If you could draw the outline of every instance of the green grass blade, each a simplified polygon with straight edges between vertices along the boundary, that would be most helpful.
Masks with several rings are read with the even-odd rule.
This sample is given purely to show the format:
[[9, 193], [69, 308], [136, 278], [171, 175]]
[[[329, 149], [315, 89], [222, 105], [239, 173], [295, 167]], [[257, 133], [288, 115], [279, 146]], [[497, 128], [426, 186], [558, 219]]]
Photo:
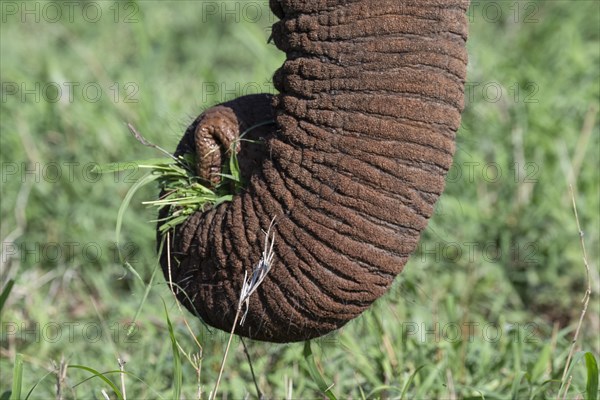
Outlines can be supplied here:
[[598, 365], [594, 355], [590, 352], [586, 352], [585, 357], [587, 372], [586, 395], [585, 400], [597, 400], [598, 398], [599, 383], [598, 380], [599, 374]]
[[[138, 381], [144, 385], [158, 398], [162, 399], [165, 398], [147, 382], [143, 379], [137, 375], [131, 372], [127, 371], [115, 370], [110, 371], [103, 372], [103, 375], [110, 374], [124, 374]], [[96, 377], [96, 375], [93, 375], [79, 382], [75, 385], [73, 387], [79, 386], [80, 385]], [[46, 376], [51, 373], [50, 371]]]
[[572, 375], [572, 372], [576, 364], [578, 364], [580, 360], [584, 357], [585, 353], [584, 351], [579, 351], [574, 354], [572, 358], [566, 374], [566, 379], [562, 381], [561, 386], [558, 393], [559, 393], [559, 397], [564, 397], [565, 393], [563, 395], [563, 390], [568, 380], [568, 377]]
[[23, 357], [21, 353], [17, 353], [15, 358], [15, 362], [13, 372], [13, 377], [12, 390], [10, 400], [20, 400], [21, 398], [22, 379], [23, 371]]
[[117, 223], [115, 233], [117, 243], [119, 243], [122, 222], [124, 213], [128, 207], [134, 194], [142, 187], [158, 178], [156, 175], [148, 174], [136, 182], [130, 189], [127, 193], [119, 209], [117, 217]]
[[174, 161], [170, 159], [165, 157], [163, 158], [158, 158], [132, 161], [128, 162], [117, 162], [99, 165], [94, 166], [91, 171], [92, 172], [98, 174], [102, 174], [118, 172], [129, 170], [133, 165], [137, 168], [145, 167], [158, 165], [168, 163]]
[[366, 395], [364, 393], [362, 389], [362, 387], [359, 387], [360, 392], [363, 399], [370, 399], [380, 397], [382, 396], [375, 396], [382, 392], [386, 392], [387, 397], [389, 397], [391, 392], [397, 392], [401, 393], [401, 388], [396, 386], [388, 385], [382, 385], [377, 387], [376, 387], [370, 392]]
[[45, 378], [52, 374], [52, 372], [48, 372], [34, 384], [32, 388], [30, 389], [25, 398], [25, 400], [28, 400], [35, 389]]
[[337, 399], [330, 389], [320, 371], [315, 361], [313, 353], [311, 347], [311, 341], [306, 341], [304, 345], [303, 355], [307, 365], [310, 375], [317, 385], [320, 391], [324, 394], [331, 400], [335, 400]]
[[402, 390], [400, 398], [402, 399], [406, 398], [407, 391], [418, 372], [426, 366], [424, 365], [420, 365], [422, 366], [417, 367], [413, 373], [410, 376], [403, 389]]
[[228, 179], [234, 182], [234, 189], [237, 193], [243, 186], [240, 168], [237, 155], [233, 151], [229, 161], [229, 170], [230, 174], [223, 174], [223, 177]]
[[173, 386], [173, 399], [181, 399], [181, 388], [183, 383], [183, 379], [181, 359], [179, 351], [172, 324], [168, 315], [168, 311], [163, 299], [163, 303], [167, 324], [168, 324], [169, 334], [172, 346], [174, 367], [173, 368], [173, 375], [174, 379]]
[[417, 390], [415, 397], [420, 398], [428, 397], [427, 396], [435, 387], [434, 383], [438, 382], [442, 382], [442, 371], [445, 366], [443, 363], [436, 363], [428, 374], [423, 376], [424, 377], [416, 388]]
[[120, 391], [116, 385], [109, 379], [104, 375], [110, 373], [121, 373], [120, 370], [109, 371], [102, 373], [92, 368], [86, 366], [80, 365], [68, 365], [68, 368], [79, 369], [89, 372], [93, 374], [93, 376], [73, 386], [75, 387], [91, 378], [97, 377], [104, 381], [108, 385], [110, 386], [113, 391], [119, 399], [123, 399], [122, 395]]
[[131, 272], [143, 283], [144, 283], [142, 278], [128, 262], [125, 262], [123, 255], [122, 255], [119, 243], [122, 223], [124, 214], [129, 205], [134, 194], [142, 187], [158, 178], [156, 175], [148, 174], [136, 182], [130, 189], [127, 193], [119, 209], [117, 216], [117, 222], [115, 232], [115, 238], [117, 249], [118, 254], [121, 261], [127, 268]]
[[530, 374], [530, 378], [532, 383], [538, 382], [538, 380], [542, 377], [548, 366], [550, 361], [552, 350], [551, 345], [547, 344], [542, 350], [536, 362], [532, 368]]
[[360, 391], [360, 395], [362, 400], [366, 400], [367, 398], [362, 388], [362, 387], [359, 386], [358, 389]]
[[223, 178], [225, 178], [235, 182], [239, 182], [238, 179], [238, 177], [233, 174], [221, 173], [222, 174], [218, 174]]
[[1, 294], [0, 295], [0, 315], [2, 311], [5, 303], [14, 285], [14, 281], [13, 279], [9, 279], [7, 283], [3, 289]]
[[245, 135], [252, 130], [262, 126], [273, 124], [277, 123], [276, 122], [275, 120], [266, 120], [253, 125], [244, 131], [240, 136], [240, 140], [244, 140], [253, 143], [257, 142], [255, 140], [251, 140], [245, 139], [244, 138]]
[[522, 381], [524, 377], [527, 373], [526, 371], [519, 371], [513, 381], [511, 389], [511, 400], [515, 400], [519, 399], [519, 391], [521, 384]]
[[169, 221], [162, 224], [159, 229], [162, 234], [163, 234], [170, 229], [174, 228], [175, 227], [184, 221], [188, 218], [189, 218], [189, 215], [183, 215], [181, 216], [172, 218]]
[[153, 282], [160, 263], [160, 255], [161, 255], [165, 240], [163, 235], [159, 248], [158, 253], [158, 258], [156, 262], [148, 284], [147, 284], [142, 298], [134, 316], [131, 324], [126, 334], [130, 336], [135, 328], [135, 324], [139, 316], [146, 301], [150, 291], [152, 287]]
[[130, 336], [133, 332], [135, 328], [135, 324], [147, 299], [147, 298], [152, 287], [153, 282], [156, 275], [156, 271], [158, 270], [158, 265], [155, 265], [149, 281], [146, 287], [142, 298], [134, 316], [129, 328], [127, 331], [127, 336]]

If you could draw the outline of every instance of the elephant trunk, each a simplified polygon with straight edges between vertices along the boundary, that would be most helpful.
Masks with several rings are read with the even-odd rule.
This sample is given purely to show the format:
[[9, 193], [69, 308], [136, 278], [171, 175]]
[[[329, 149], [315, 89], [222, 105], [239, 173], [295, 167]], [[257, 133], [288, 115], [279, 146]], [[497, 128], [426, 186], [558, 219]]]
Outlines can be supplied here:
[[[246, 322], [234, 332], [259, 340], [289, 342], [313, 338], [337, 329], [361, 313], [386, 292], [414, 249], [444, 187], [445, 176], [452, 163], [455, 134], [460, 124], [467, 59], [466, 47], [468, 1], [434, 0], [423, 1], [271, 0], [271, 9], [281, 20], [273, 26], [273, 41], [288, 57], [273, 79], [280, 94], [247, 96], [222, 105], [232, 111], [227, 123], [243, 128], [274, 118], [277, 126], [262, 126], [252, 135], [264, 140], [265, 145], [241, 148], [240, 159], [249, 185], [230, 202], [192, 216], [178, 228], [161, 258], [165, 275], [178, 285], [178, 297], [188, 308], [212, 326], [230, 331], [235, 315], [245, 272], [250, 274], [260, 259], [270, 222], [275, 218], [275, 258], [269, 275], [251, 299]], [[207, 118], [201, 115], [187, 131], [177, 150], [179, 154], [195, 150], [194, 135]]]

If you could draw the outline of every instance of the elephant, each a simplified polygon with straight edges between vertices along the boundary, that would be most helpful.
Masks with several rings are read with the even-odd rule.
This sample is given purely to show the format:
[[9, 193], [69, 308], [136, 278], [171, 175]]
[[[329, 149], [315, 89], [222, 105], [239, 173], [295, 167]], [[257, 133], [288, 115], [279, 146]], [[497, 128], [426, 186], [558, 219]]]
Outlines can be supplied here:
[[[275, 46], [286, 53], [286, 60], [272, 78], [278, 94], [258, 94], [241, 97], [206, 110], [187, 128], [174, 154], [197, 153], [197, 174], [210, 183], [226, 157], [229, 145], [245, 130], [262, 122], [235, 149], [247, 185], [229, 201], [195, 213], [173, 230], [169, 243], [159, 248], [161, 266], [179, 301], [190, 311], [212, 327], [260, 341], [285, 343], [312, 339], [341, 328], [385, 294], [413, 252], [445, 186], [445, 176], [451, 166], [464, 100], [467, 59], [467, 0], [270, 0], [270, 8], [279, 19], [271, 29]], [[261, 259], [271, 222], [274, 258], [269, 273], [250, 299], [244, 325], [234, 322], [245, 274], [250, 275]], [[168, 206], [159, 211], [159, 217], [170, 215]]]

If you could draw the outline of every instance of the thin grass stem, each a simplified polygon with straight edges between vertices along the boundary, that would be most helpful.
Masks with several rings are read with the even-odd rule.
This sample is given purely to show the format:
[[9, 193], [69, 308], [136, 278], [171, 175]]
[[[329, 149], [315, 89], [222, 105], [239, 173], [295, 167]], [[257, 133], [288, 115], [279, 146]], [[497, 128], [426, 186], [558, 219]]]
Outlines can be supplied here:
[[275, 239], [275, 234], [271, 239], [271, 230], [274, 225], [276, 217], [271, 220], [268, 230], [265, 233], [265, 243], [261, 258], [253, 271], [252, 276], [248, 279], [246, 271], [244, 275], [244, 279], [233, 324], [230, 333], [217, 380], [210, 399], [214, 400], [217, 394], [219, 385], [223, 374], [224, 368], [237, 322], [241, 313], [243, 304], [247, 306], [239, 326], [242, 326], [249, 309], [249, 298], [258, 288], [261, 285], [271, 268], [274, 257], [273, 247]]
[[582, 231], [578, 215], [574, 192], [572, 185], [569, 185], [573, 209], [579, 235], [583, 261], [586, 271], [586, 276], [587, 286], [582, 300], [583, 306], [578, 323], [564, 369], [561, 381], [563, 386], [565, 387], [563, 395], [563, 399], [565, 399], [572, 380], [572, 376], [569, 376], [568, 380], [565, 385], [565, 379], [567, 375], [572, 357], [574, 353], [580, 330], [587, 311], [588, 306], [592, 291], [590, 277], [590, 270], [584, 240], [584, 232]]

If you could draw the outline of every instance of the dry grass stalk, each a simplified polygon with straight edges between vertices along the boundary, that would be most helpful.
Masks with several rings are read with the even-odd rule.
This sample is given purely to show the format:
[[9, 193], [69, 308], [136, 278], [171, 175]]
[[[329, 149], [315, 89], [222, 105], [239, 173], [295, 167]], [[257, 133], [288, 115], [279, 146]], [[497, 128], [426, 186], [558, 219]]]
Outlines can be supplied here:
[[127, 398], [126, 394], [125, 377], [125, 371], [124, 367], [126, 363], [126, 361], [119, 357], [117, 360], [119, 365], [119, 368], [121, 372], [120, 375], [121, 391], [123, 399], [124, 400], [128, 399]]
[[56, 400], [62, 400], [64, 397], [63, 389], [65, 385], [66, 377], [67, 373], [68, 363], [62, 355], [59, 365], [54, 364], [56, 375]]
[[275, 216], [271, 221], [268, 229], [265, 233], [265, 243], [262, 255], [260, 261], [254, 269], [251, 277], [247, 279], [247, 273], [245, 273], [243, 285], [240, 293], [240, 297], [236, 313], [225, 351], [219, 374], [215, 386], [209, 398], [215, 400], [223, 372], [228, 353], [236, 326], [242, 309], [242, 305], [246, 304], [246, 309], [240, 323], [242, 325], [249, 309], [249, 298], [258, 288], [264, 280], [271, 268], [274, 256], [273, 247], [275, 239], [275, 233], [271, 239], [271, 230], [275, 221]]
[[584, 318], [586, 314], [592, 291], [591, 290], [590, 272], [584, 240], [584, 234], [581, 228], [574, 194], [572, 185], [569, 185], [574, 213], [580, 240], [581, 249], [582, 249], [583, 260], [586, 271], [587, 288], [582, 299], [583, 306], [578, 323], [564, 369], [562, 379], [561, 378], [562, 383], [565, 387], [562, 399], [566, 399], [572, 378], [570, 375], [565, 385], [565, 381], [578, 338], [581, 326], [582, 326]]

